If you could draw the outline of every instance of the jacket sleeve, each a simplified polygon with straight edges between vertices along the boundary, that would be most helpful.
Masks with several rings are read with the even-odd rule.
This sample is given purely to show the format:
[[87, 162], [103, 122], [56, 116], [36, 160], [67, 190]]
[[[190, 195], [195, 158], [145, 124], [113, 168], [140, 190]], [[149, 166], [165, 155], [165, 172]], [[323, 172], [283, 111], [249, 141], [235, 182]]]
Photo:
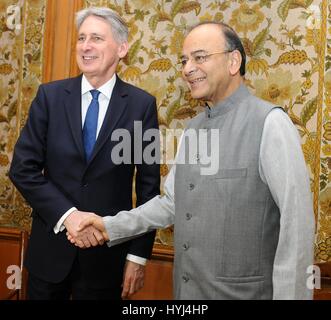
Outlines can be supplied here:
[[[142, 141], [142, 151], [141, 164], [136, 164], [136, 175], [135, 186], [137, 199], [136, 204], [137, 207], [143, 204], [154, 197], [160, 194], [160, 169], [159, 160], [149, 163], [144, 156], [144, 152], [148, 146], [155, 146], [154, 151], [150, 154], [157, 159], [159, 158], [160, 147], [159, 142], [159, 135], [157, 141]], [[154, 242], [155, 235], [156, 231], [151, 231], [132, 241], [130, 246], [129, 253], [145, 258], [149, 258], [151, 254]], [[153, 98], [146, 110], [142, 123], [142, 128], [143, 138], [146, 130], [152, 129], [159, 134], [158, 132], [158, 121], [156, 103], [155, 98]]]
[[69, 209], [75, 205], [65, 196], [61, 190], [45, 177], [46, 151], [48, 123], [49, 119], [48, 112], [48, 105], [45, 91], [42, 84], [38, 90], [37, 94], [31, 105], [27, 121], [19, 137], [15, 147], [9, 174], [11, 180], [22, 195], [47, 226], [50, 231], [63, 214]]

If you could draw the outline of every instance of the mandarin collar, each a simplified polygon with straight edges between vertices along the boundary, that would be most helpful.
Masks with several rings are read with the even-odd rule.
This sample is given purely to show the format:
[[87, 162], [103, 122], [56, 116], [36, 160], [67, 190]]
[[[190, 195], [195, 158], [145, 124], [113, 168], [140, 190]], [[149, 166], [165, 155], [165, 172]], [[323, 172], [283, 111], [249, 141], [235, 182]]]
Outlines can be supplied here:
[[250, 95], [250, 94], [247, 88], [244, 84], [240, 84], [240, 85], [236, 91], [231, 95], [224, 100], [218, 103], [213, 107], [206, 106], [205, 109], [205, 117], [209, 119], [212, 118], [222, 115], [228, 112], [237, 106], [246, 98]]

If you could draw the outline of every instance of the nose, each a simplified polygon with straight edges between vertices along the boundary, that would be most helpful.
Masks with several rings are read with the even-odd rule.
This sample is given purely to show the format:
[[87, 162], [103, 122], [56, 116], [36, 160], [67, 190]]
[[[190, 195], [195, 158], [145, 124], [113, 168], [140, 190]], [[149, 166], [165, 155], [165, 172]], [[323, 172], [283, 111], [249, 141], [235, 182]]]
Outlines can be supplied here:
[[81, 47], [83, 51], [86, 51], [90, 49], [91, 47], [91, 45], [89, 39], [85, 39], [81, 44]]
[[192, 59], [189, 59], [183, 67], [182, 71], [185, 77], [186, 75], [186, 77], [192, 75], [197, 69], [197, 67], [195, 63], [193, 61], [192, 63]]

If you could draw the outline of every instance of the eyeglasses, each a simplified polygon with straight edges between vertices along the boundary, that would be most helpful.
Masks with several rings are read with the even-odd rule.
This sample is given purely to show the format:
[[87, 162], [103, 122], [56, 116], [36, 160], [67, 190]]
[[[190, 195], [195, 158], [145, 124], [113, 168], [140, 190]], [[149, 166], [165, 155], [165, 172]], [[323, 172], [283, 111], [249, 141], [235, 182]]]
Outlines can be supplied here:
[[[210, 54], [197, 53], [193, 53], [192, 56], [192, 58], [195, 64], [202, 64], [206, 62], [210, 56], [218, 54], [223, 54], [228, 53], [233, 51], [231, 50], [226, 50], [228, 51], [210, 53]], [[179, 65], [180, 63], [181, 67], [184, 67], [190, 59], [187, 57], [182, 57], [180, 60]]]

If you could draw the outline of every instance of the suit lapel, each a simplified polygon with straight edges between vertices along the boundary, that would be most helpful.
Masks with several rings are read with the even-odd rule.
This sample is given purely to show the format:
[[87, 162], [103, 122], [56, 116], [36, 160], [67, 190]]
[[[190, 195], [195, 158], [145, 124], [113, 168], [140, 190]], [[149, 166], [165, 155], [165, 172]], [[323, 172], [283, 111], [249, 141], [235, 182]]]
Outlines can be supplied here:
[[109, 138], [116, 127], [121, 117], [122, 117], [127, 106], [127, 101], [126, 96], [128, 95], [126, 86], [124, 82], [117, 77], [115, 86], [113, 90], [112, 94], [107, 110], [105, 117], [92, 154], [89, 162], [91, 162], [102, 147]]
[[71, 80], [68, 85], [65, 89], [67, 96], [64, 101], [66, 113], [71, 131], [76, 145], [83, 159], [85, 159], [83, 144], [82, 137], [81, 102], [81, 81], [82, 77], [81, 75]]

